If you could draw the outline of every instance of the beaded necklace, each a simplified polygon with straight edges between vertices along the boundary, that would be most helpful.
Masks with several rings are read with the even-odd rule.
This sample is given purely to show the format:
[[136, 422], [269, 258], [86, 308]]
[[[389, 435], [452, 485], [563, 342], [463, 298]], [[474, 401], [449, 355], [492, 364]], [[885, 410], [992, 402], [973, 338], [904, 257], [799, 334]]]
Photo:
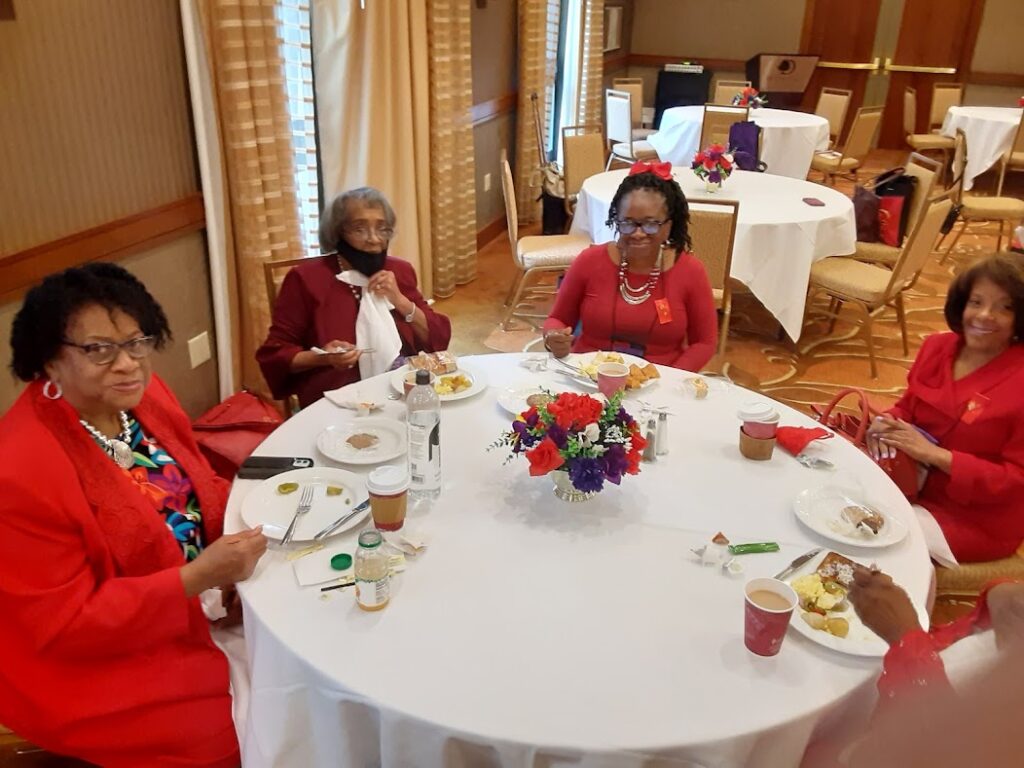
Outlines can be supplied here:
[[134, 456], [130, 447], [131, 437], [131, 430], [126, 412], [120, 410], [119, 417], [122, 431], [118, 438], [109, 438], [95, 427], [83, 419], [79, 419], [80, 423], [115, 462], [121, 469], [130, 469], [134, 464]]
[[664, 245], [660, 245], [655, 265], [642, 286], [635, 288], [629, 284], [627, 273], [628, 263], [624, 250], [620, 250], [620, 260], [618, 273], [620, 294], [625, 302], [634, 306], [643, 303], [649, 299], [661, 273]]

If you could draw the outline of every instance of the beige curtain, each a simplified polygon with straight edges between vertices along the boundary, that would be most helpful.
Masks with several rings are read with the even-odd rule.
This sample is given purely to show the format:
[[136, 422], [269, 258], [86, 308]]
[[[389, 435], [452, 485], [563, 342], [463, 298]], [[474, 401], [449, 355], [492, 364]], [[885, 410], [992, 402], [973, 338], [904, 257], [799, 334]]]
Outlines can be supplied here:
[[476, 275], [476, 239], [474, 153], [471, 114], [472, 96], [470, 0], [428, 0], [428, 19], [430, 66], [430, 167], [433, 273], [433, 294], [444, 298], [453, 294], [456, 286], [470, 282]]
[[583, 30], [581, 45], [581, 80], [579, 110], [579, 124], [603, 124], [604, 117], [603, 112], [604, 97], [603, 86], [604, 9], [604, 0], [586, 0], [584, 7]]
[[560, 4], [558, 0], [518, 0], [518, 94], [515, 163], [515, 185], [519, 219], [524, 223], [536, 222], [539, 217], [540, 176], [538, 172], [541, 160], [534, 120], [534, 106], [530, 97], [535, 92], [538, 98], [537, 105], [546, 126], [550, 124], [550, 111], [553, 104], [557, 59]]
[[216, 211], [217, 248], [224, 251], [223, 283], [232, 338], [229, 346], [218, 338], [218, 352], [233, 351], [237, 385], [270, 396], [254, 357], [269, 327], [270, 309], [263, 278], [263, 263], [303, 256], [285, 85], [274, 0], [187, 0], [200, 10], [195, 16], [201, 26], [205, 51], [201, 52], [213, 84], [214, 114], [196, 115], [197, 130], [202, 123], [207, 143], [215, 132], [219, 145], [220, 167], [207, 166], [204, 175], [222, 174], [220, 179], [204, 179], [204, 194], [223, 194], [224, 200], [207, 202], [207, 211]]

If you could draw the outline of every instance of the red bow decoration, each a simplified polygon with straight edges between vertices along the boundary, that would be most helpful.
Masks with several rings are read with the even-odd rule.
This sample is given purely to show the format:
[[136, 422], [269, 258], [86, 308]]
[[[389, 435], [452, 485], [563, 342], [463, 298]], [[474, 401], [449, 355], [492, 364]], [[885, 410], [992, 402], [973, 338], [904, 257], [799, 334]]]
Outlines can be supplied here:
[[672, 166], [670, 162], [648, 163], [649, 162], [638, 161], [631, 166], [629, 173], [630, 176], [643, 173], [650, 173], [664, 180], [672, 181]]

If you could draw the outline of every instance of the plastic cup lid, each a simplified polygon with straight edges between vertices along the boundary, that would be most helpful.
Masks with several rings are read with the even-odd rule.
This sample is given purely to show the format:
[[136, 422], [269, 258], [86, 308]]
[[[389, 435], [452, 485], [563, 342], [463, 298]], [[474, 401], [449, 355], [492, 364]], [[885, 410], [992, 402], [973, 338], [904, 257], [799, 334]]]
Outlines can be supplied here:
[[395, 465], [385, 465], [372, 470], [365, 481], [368, 492], [377, 495], [392, 495], [408, 490], [409, 480], [407, 467]]
[[754, 401], [743, 404], [737, 413], [738, 418], [745, 422], [755, 422], [770, 423], [779, 421], [779, 413], [769, 403]]
[[353, 561], [352, 556], [346, 553], [340, 553], [333, 556], [330, 561], [331, 568], [335, 570], [342, 571], [346, 570], [351, 567]]

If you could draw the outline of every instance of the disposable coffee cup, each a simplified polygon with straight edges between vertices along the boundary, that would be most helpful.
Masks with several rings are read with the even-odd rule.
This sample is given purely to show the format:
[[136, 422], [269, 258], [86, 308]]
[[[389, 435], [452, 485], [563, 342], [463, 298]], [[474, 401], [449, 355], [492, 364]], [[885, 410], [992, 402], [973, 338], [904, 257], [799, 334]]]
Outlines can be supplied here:
[[742, 423], [742, 431], [750, 437], [758, 440], [771, 439], [775, 438], [780, 417], [778, 411], [768, 403], [752, 401], [744, 404], [736, 414]]
[[744, 642], [749, 651], [762, 656], [774, 656], [779, 652], [793, 612], [798, 602], [798, 598], [795, 592], [787, 583], [773, 578], [759, 577], [747, 581], [744, 590], [745, 601]]
[[[403, 378], [404, 395], [408, 395], [412, 389], [412, 388], [416, 386], [416, 378], [418, 370], [414, 369], [407, 372]], [[428, 372], [430, 375], [430, 383], [433, 384], [436, 378], [433, 372]]]
[[377, 529], [387, 531], [399, 530], [403, 527], [407, 509], [407, 495], [409, 480], [407, 468], [403, 466], [385, 465], [375, 469], [367, 476], [366, 485], [369, 496], [372, 518]]
[[597, 370], [597, 382], [599, 391], [609, 400], [617, 393], [625, 389], [626, 384], [629, 373], [629, 369], [626, 365], [619, 363], [603, 363], [598, 365]]

